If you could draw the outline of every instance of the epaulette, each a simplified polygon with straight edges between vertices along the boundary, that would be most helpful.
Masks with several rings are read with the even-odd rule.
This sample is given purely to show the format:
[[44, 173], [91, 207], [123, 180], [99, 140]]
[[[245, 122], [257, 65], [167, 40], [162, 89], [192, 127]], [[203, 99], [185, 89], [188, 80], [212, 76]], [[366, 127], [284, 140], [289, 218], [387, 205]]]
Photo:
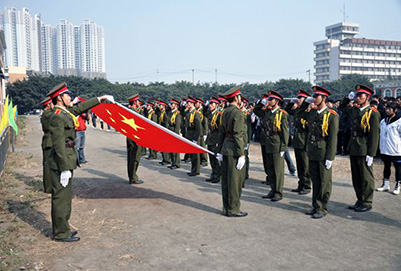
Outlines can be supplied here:
[[378, 110], [375, 108], [371, 107], [370, 109], [374, 112], [378, 113]]
[[337, 112], [331, 109], [328, 110], [331, 114], [336, 115], [337, 115]]
[[287, 111], [286, 111], [282, 109], [280, 109], [280, 111], [286, 114], [288, 114]]
[[55, 114], [57, 115], [61, 113], [63, 111], [59, 109], [56, 109], [54, 113]]

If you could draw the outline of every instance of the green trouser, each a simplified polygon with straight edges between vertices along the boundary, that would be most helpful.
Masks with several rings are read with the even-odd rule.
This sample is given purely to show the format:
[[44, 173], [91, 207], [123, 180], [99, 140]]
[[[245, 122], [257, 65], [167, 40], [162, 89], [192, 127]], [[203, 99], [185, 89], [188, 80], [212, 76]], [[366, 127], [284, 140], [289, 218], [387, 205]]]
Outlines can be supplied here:
[[174, 166], [180, 167], [180, 153], [170, 153], [170, 155], [171, 165]]
[[284, 156], [280, 156], [280, 153], [267, 153], [267, 162], [266, 160], [267, 168], [268, 180], [270, 184], [271, 188], [271, 192], [269, 193], [274, 193], [274, 195], [280, 198], [284, 197], [283, 196], [284, 174]]
[[245, 175], [245, 167], [242, 168], [242, 170], [238, 170], [236, 167], [239, 157], [227, 156], [223, 155], [223, 159], [221, 169], [221, 175], [222, 183], [221, 181], [223, 203], [224, 213], [230, 215], [240, 212], [240, 199], [242, 191], [242, 187]]
[[149, 150], [149, 154], [148, 158], [153, 159], [157, 159], [157, 151], [150, 149]]
[[147, 150], [146, 152], [147, 149], [143, 147], [142, 148], [142, 152], [141, 150], [142, 156], [146, 155]]
[[189, 160], [190, 158], [191, 160], [191, 154], [187, 153], [185, 153], [184, 158], [185, 161]]
[[63, 187], [60, 182], [60, 178], [61, 172], [57, 170], [51, 170], [52, 186], [52, 198], [51, 213], [52, 219], [53, 237], [56, 239], [60, 239], [67, 238], [71, 236], [71, 232], [70, 227], [68, 221], [70, 218], [71, 213], [72, 193], [72, 176], [67, 186]]
[[311, 182], [309, 170], [309, 159], [307, 151], [303, 149], [298, 149], [294, 149], [295, 154], [297, 171], [299, 180], [298, 183], [298, 188], [300, 188], [306, 191], [310, 191], [311, 189]]
[[373, 200], [373, 194], [375, 187], [374, 177], [373, 172], [373, 166], [368, 167], [366, 163], [366, 156], [350, 156], [351, 165], [352, 181], [355, 192], [357, 197], [358, 203], [362, 204], [365, 207], [371, 207]]
[[138, 145], [135, 142], [136, 147], [128, 147], [127, 145], [127, 168], [129, 180], [130, 183], [137, 182], [139, 179], [136, 173], [140, 162], [140, 160], [142, 153], [142, 147]]
[[312, 205], [316, 212], [324, 215], [327, 214], [327, 205], [329, 201], [332, 189], [332, 168], [326, 169], [325, 165], [325, 161], [313, 161], [309, 160], [309, 164], [310, 174], [313, 186]]
[[46, 148], [42, 150], [43, 154], [43, 178], [44, 192], [50, 194], [52, 191], [52, 183], [51, 172], [49, 163], [49, 159], [51, 148]]
[[266, 177], [268, 176], [267, 165], [267, 153], [265, 147], [265, 145], [261, 145], [261, 148], [262, 158], [264, 171], [266, 175]]
[[163, 152], [162, 155], [162, 161], [164, 162], [171, 163], [170, 154], [171, 153]]
[[200, 172], [200, 154], [198, 153], [194, 153], [192, 154], [191, 155], [191, 164], [192, 162], [191, 169], [191, 173], [194, 173], [199, 174]]
[[[208, 161], [208, 154], [206, 153], [202, 153], [200, 154], [201, 160], [202, 163], [207, 163]], [[199, 145], [205, 148], [206, 148], [206, 144], [203, 138], [203, 136], [201, 136], [200, 139], [200, 143]]]
[[[221, 173], [221, 168], [220, 164], [215, 155], [209, 153], [209, 158], [212, 170], [211, 177], [213, 179], [219, 179], [220, 181]], [[218, 151], [216, 145], [208, 145], [208, 150], [209, 150], [214, 153], [217, 153]]]

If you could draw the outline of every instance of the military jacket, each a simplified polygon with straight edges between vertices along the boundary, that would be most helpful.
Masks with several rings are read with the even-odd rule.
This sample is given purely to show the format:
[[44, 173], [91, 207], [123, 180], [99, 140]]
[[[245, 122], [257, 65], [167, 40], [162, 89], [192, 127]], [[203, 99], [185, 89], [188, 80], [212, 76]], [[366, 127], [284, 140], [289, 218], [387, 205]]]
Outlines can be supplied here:
[[303, 102], [301, 106], [295, 109], [292, 108], [293, 104], [291, 103], [290, 102], [286, 108], [287, 112], [291, 115], [294, 116], [294, 127], [295, 129], [292, 143], [294, 148], [299, 149], [306, 150], [307, 141], [308, 133], [308, 129], [307, 116], [309, 103]]
[[[75, 132], [74, 120], [70, 114], [61, 108], [55, 107], [49, 121], [52, 144], [52, 147], [49, 160], [50, 168], [54, 170], [63, 171], [76, 169], [77, 165], [77, 160], [76, 151], [74, 147], [75, 137], [76, 137]], [[98, 98], [94, 98], [87, 101], [80, 103], [77, 105], [66, 109], [73, 115], [77, 116], [95, 106], [99, 104]]]
[[218, 152], [226, 156], [234, 156], [238, 157], [244, 155], [246, 144], [246, 129], [245, 119], [242, 111], [238, 109], [235, 105], [229, 105], [223, 112], [221, 118], [221, 123], [219, 133]]
[[326, 108], [319, 114], [317, 110], [312, 110], [307, 114], [308, 128], [309, 134], [308, 132], [307, 148], [309, 159], [313, 161], [321, 161], [328, 160], [333, 161], [335, 157], [337, 142], [338, 133], [339, 127], [339, 115], [334, 111]]
[[369, 105], [361, 111], [359, 108], [353, 107], [351, 113], [351, 136], [348, 147], [349, 153], [351, 155], [360, 156], [364, 156], [368, 155], [373, 157], [376, 155], [378, 148], [380, 133], [380, 113]]
[[219, 138], [219, 129], [221, 120], [222, 112], [217, 109], [213, 113], [209, 114], [208, 119], [208, 124], [209, 128], [207, 137], [206, 142], [207, 145], [215, 146], [218, 142]]
[[180, 133], [182, 117], [180, 113], [180, 110], [179, 112], [177, 108], [174, 112], [171, 112], [171, 117], [169, 118], [168, 125], [168, 129], [178, 134]]
[[265, 110], [258, 111], [259, 116], [261, 123], [262, 129], [262, 133], [264, 133], [266, 141], [264, 145], [267, 153], [277, 153], [285, 151], [287, 148], [289, 137], [288, 114], [285, 110], [279, 108], [273, 111], [269, 109]]
[[188, 112], [188, 114], [186, 117], [185, 123], [186, 131], [186, 138], [192, 141], [198, 141], [200, 137], [202, 134], [202, 130], [201, 117], [198, 111], [194, 109], [192, 111]]
[[202, 128], [201, 136], [207, 135], [208, 133], [208, 127], [209, 129], [208, 125], [209, 124], [208, 122], [208, 118], [205, 116], [208, 114], [205, 114], [207, 110], [206, 109], [208, 108], [202, 110], [198, 110], [199, 113], [201, 118]]
[[42, 130], [44, 134], [42, 138], [42, 146], [41, 144], [42, 150], [51, 148], [52, 146], [51, 136], [50, 131], [50, 124], [49, 126], [50, 119], [51, 115], [52, 117], [53, 110], [47, 109], [45, 109], [42, 114], [41, 118]]
[[254, 109], [255, 116], [256, 114], [259, 118], [261, 122], [261, 126], [262, 131], [260, 135], [260, 144], [264, 146], [266, 145], [267, 139], [266, 135], [266, 131], [263, 125], [261, 120], [264, 115], [264, 114], [267, 109], [263, 109], [263, 105], [261, 103], [257, 103]]

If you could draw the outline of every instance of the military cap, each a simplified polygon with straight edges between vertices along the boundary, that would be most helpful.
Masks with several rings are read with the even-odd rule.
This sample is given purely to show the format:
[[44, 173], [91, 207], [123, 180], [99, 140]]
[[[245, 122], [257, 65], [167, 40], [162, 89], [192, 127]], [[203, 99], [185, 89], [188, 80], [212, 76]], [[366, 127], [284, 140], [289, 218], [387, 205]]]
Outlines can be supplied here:
[[147, 102], [147, 105], [153, 107], [155, 106], [155, 104], [151, 102]]
[[374, 90], [373, 90], [370, 88], [364, 85], [356, 85], [355, 90], [356, 88], [356, 94], [363, 93], [364, 93], [371, 96], [372, 95], [374, 94]]
[[219, 99], [215, 97], [211, 97], [209, 100], [209, 103], [220, 103]]
[[269, 90], [269, 94], [268, 98], [273, 98], [278, 100], [281, 101], [285, 98], [279, 93], [277, 91], [271, 90], [270, 92]]
[[170, 101], [171, 105], [172, 103], [179, 104], [181, 103], [176, 99], [172, 98]]
[[196, 102], [199, 102], [203, 104], [204, 102], [204, 100], [200, 98], [195, 98]]
[[157, 102], [161, 105], [167, 106], [168, 104], [165, 102], [161, 100], [160, 100]]
[[232, 88], [221, 94], [221, 96], [222, 96], [226, 99], [232, 98], [236, 96], [241, 94], [241, 86], [236, 86]]
[[297, 96], [298, 98], [300, 97], [304, 97], [306, 98], [311, 96], [311, 94], [306, 91], [302, 89], [299, 89]]
[[320, 86], [316, 86], [318, 85], [314, 86], [313, 87], [313, 95], [322, 95], [327, 96], [327, 97], [331, 95], [331, 92], [328, 90]]
[[221, 102], [226, 102], [227, 100], [227, 99], [220, 95], [219, 94], [218, 100]]
[[267, 94], [263, 94], [261, 95], [262, 99], [268, 98], [270, 96]]
[[137, 101], [141, 104], [139, 105], [143, 105], [145, 103], [143, 101], [139, 100]]
[[52, 101], [50, 97], [47, 97], [41, 101], [41, 103], [44, 107], [45, 106], [51, 102]]
[[129, 103], [130, 102], [131, 102], [135, 101], [139, 99], [139, 94], [136, 94], [131, 96], [128, 98]]
[[47, 95], [48, 96], [53, 99], [54, 98], [60, 95], [65, 93], [67, 94], [71, 94], [67, 87], [67, 83], [64, 82], [54, 87]]
[[186, 101], [189, 102], [196, 103], [196, 99], [190, 96], [189, 95]]
[[242, 96], [241, 97], [243, 102], [247, 104], [249, 103], [249, 101], [246, 97]]

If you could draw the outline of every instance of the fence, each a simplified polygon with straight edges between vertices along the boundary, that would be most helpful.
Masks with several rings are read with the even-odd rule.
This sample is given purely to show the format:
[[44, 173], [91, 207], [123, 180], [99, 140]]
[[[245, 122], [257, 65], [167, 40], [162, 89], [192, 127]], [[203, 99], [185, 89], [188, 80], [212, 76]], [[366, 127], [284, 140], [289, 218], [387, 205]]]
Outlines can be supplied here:
[[15, 150], [15, 146], [16, 138], [14, 130], [10, 127], [6, 127], [2, 132], [2, 133], [0, 137], [0, 178], [1, 178], [4, 172], [7, 157], [10, 146], [12, 147], [12, 151], [14, 152]]

